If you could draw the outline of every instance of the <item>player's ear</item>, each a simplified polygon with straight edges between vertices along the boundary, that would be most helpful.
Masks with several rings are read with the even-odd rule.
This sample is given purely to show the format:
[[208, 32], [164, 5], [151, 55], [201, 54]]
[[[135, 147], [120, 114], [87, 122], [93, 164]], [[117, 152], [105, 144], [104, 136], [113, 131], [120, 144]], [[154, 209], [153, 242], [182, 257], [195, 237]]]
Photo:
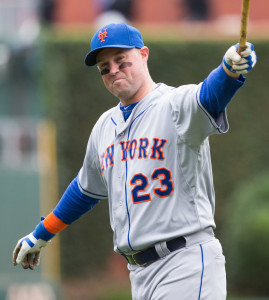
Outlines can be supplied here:
[[140, 54], [143, 60], [146, 61], [148, 60], [149, 55], [149, 51], [148, 47], [145, 46], [140, 49], [138, 50], [140, 50]]

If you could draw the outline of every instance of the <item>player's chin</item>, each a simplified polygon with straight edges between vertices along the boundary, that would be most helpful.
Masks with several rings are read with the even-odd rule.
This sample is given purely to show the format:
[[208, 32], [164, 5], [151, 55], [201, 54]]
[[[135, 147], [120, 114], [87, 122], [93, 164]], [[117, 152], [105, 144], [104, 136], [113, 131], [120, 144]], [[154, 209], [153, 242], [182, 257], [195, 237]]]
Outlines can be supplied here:
[[126, 86], [113, 86], [113, 87], [110, 91], [113, 95], [121, 99], [124, 98], [128, 97], [130, 93], [130, 89]]
[[112, 89], [116, 92], [120, 92], [126, 90], [128, 90], [128, 84], [126, 80], [122, 79], [118, 79], [116, 80], [112, 83], [111, 88]]

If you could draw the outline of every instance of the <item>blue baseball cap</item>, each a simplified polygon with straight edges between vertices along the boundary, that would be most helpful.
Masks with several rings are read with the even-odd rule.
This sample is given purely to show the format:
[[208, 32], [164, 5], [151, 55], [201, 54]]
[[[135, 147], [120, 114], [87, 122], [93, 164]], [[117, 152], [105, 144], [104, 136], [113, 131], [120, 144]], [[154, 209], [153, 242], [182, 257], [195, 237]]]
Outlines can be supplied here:
[[119, 24], [112, 23], [104, 26], [96, 32], [91, 41], [91, 51], [86, 55], [85, 60], [85, 64], [88, 66], [94, 66], [96, 63], [96, 56], [99, 51], [105, 48], [122, 48], [126, 49], [137, 48], [142, 48], [144, 45], [141, 33], [135, 28], [131, 26], [124, 23], [117, 23]]

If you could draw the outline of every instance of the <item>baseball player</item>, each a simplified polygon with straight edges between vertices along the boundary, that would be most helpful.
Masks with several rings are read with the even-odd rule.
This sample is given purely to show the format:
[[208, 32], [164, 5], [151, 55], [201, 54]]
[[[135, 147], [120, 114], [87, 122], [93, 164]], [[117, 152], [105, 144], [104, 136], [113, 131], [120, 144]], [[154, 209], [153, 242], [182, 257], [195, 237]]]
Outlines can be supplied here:
[[239, 88], [245, 83], [244, 75], [253, 68], [256, 62], [256, 56], [253, 45], [249, 43], [244, 51], [238, 54], [237, 45], [230, 47], [226, 53], [220, 66], [213, 70], [202, 83], [180, 86], [175, 88], [162, 83], [155, 83], [151, 77], [147, 65], [149, 50], [144, 44], [140, 32], [134, 27], [122, 23], [107, 25], [96, 32], [91, 41], [91, 50], [85, 58], [85, 65], [90, 66], [96, 65], [107, 89], [119, 99], [119, 104], [102, 115], [93, 128], [88, 143], [84, 162], [77, 176], [68, 187], [54, 210], [36, 226], [33, 232], [19, 240], [14, 250], [13, 259], [14, 265], [20, 264], [26, 269], [32, 269], [39, 264], [41, 247], [45, 247], [54, 236], [96, 205], [101, 200], [108, 199], [111, 225], [114, 233], [114, 250], [126, 258], [130, 275], [133, 300], [195, 300], [199, 299], [214, 300], [226, 300], [226, 284], [225, 261], [220, 242], [214, 236], [215, 223], [214, 219], [215, 201], [209, 144], [209, 135], [226, 133], [228, 129], [226, 107]]

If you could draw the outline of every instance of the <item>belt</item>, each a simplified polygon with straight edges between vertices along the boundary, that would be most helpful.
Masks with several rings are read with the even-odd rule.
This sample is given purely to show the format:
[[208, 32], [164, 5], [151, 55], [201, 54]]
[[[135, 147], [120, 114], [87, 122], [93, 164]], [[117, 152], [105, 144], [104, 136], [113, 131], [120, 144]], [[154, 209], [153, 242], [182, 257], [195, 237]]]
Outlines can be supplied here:
[[[153, 246], [145, 250], [138, 251], [132, 254], [133, 255], [128, 255], [121, 253], [126, 259], [128, 263], [132, 265], [145, 266], [150, 264], [161, 258], [161, 257], [156, 250], [157, 249]], [[186, 246], [186, 241], [184, 237], [179, 237], [172, 240], [167, 241], [166, 243], [167, 249], [171, 252], [175, 251]]]

